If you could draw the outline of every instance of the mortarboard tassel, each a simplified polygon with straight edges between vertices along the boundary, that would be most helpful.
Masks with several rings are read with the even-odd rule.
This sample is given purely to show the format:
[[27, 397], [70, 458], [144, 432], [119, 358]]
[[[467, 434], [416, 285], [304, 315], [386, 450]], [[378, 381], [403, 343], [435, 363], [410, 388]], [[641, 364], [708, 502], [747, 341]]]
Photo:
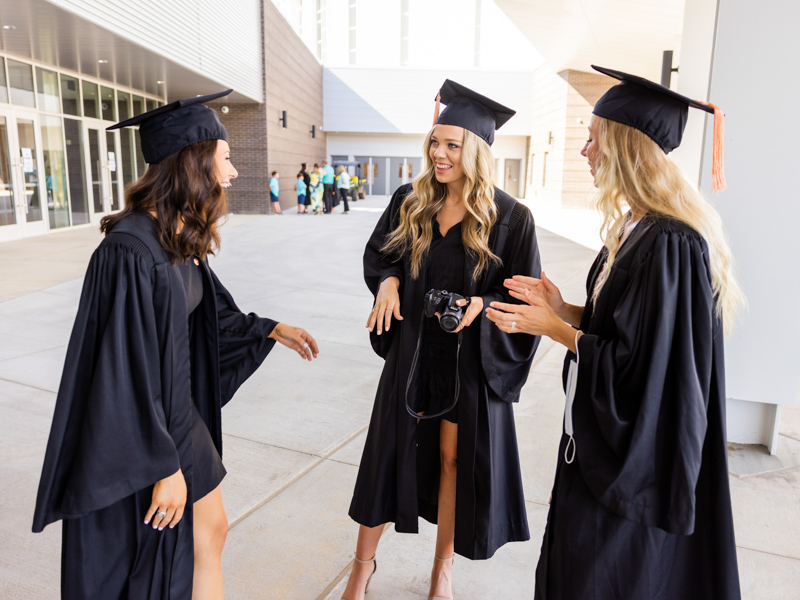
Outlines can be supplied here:
[[438, 120], [440, 109], [440, 101], [441, 95], [437, 94], [435, 106], [435, 110], [434, 114], [433, 125], [436, 125], [437, 120]]
[[720, 108], [715, 105], [710, 103], [703, 102], [701, 103], [713, 109], [714, 113], [713, 153], [712, 165], [713, 187], [713, 191], [717, 193], [727, 188], [726, 184], [724, 172], [723, 143], [724, 129], [724, 114]]

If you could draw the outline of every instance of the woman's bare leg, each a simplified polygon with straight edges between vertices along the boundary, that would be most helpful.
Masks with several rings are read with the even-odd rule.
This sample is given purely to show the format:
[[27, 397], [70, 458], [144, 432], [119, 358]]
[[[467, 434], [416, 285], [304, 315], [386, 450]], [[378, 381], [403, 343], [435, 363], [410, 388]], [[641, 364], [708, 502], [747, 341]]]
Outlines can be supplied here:
[[[368, 579], [374, 570], [374, 564], [370, 562], [366, 564], [354, 561], [344, 593], [342, 598], [348, 600], [363, 600], [365, 587]], [[356, 557], [361, 560], [368, 561], [375, 557], [376, 550], [381, 536], [384, 530], [384, 525], [370, 528], [360, 525], [359, 530], [356, 551]]]
[[[438, 500], [438, 521], [436, 547], [435, 554], [441, 559], [450, 559], [454, 553], [455, 516], [456, 502], [457, 446], [458, 425], [442, 419], [440, 427], [440, 453], [441, 467]], [[434, 559], [430, 585], [429, 596], [436, 596], [446, 598], [452, 598], [451, 578], [452, 560], [443, 561]]]
[[219, 486], [210, 493], [193, 504], [194, 563], [194, 570], [192, 600], [222, 600], [224, 596], [221, 561], [221, 557], [228, 530], [228, 522], [222, 500], [221, 489]]

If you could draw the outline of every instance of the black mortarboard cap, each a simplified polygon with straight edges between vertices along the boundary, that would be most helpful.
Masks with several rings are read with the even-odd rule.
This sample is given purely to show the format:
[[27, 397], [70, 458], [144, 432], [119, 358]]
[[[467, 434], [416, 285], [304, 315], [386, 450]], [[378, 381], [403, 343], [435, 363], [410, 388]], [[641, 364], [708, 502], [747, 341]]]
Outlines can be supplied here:
[[725, 188], [724, 175], [722, 171], [722, 127], [724, 115], [720, 109], [714, 105], [697, 101], [682, 95], [666, 87], [638, 76], [598, 66], [591, 65], [597, 71], [622, 82], [610, 88], [596, 103], [593, 110], [595, 115], [635, 128], [651, 138], [665, 153], [669, 153], [680, 145], [687, 121], [689, 106], [714, 114], [715, 119], [713, 173], [715, 191]]
[[227, 141], [227, 131], [219, 120], [216, 111], [203, 105], [205, 103], [230, 94], [233, 89], [217, 93], [178, 100], [111, 126], [106, 129], [111, 130], [136, 125], [140, 126], [139, 131], [144, 159], [149, 164], [156, 164], [187, 146], [203, 141], [221, 139]]
[[[442, 124], [458, 126], [468, 130], [482, 138], [490, 145], [494, 142], [494, 132], [509, 120], [516, 112], [456, 82], [447, 79], [442, 86], [436, 99], [436, 112], [433, 125]], [[438, 113], [439, 102], [446, 105], [445, 109]]]

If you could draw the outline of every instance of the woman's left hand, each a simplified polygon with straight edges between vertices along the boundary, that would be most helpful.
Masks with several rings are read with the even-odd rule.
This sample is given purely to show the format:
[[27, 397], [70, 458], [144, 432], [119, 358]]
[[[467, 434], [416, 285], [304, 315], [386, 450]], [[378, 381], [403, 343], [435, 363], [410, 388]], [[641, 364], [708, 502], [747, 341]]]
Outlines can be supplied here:
[[488, 318], [496, 324], [498, 328], [507, 333], [526, 333], [532, 335], [545, 335], [552, 336], [558, 325], [562, 322], [547, 302], [537, 294], [527, 293], [524, 298], [528, 305], [511, 304], [499, 302], [491, 302], [486, 312]]
[[311, 335], [302, 328], [290, 326], [284, 323], [278, 323], [268, 337], [275, 340], [288, 348], [295, 350], [302, 358], [310, 361], [318, 356], [319, 350], [317, 343]]
[[[480, 313], [483, 310], [484, 304], [483, 298], [479, 296], [470, 297], [469, 303], [461, 320], [461, 324], [451, 333], [457, 333], [469, 326]], [[463, 300], [458, 300], [456, 304], [463, 307], [469, 302], [465, 299]]]

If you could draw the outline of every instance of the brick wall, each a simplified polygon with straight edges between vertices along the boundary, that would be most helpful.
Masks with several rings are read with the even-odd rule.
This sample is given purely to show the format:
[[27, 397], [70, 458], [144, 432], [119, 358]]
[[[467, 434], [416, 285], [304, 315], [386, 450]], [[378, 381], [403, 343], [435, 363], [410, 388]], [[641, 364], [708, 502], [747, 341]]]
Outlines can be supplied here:
[[[221, 121], [228, 130], [232, 163], [240, 173], [228, 192], [229, 210], [236, 213], [251, 213], [270, 214], [274, 212], [269, 196], [269, 181], [272, 170], [280, 173], [280, 203], [283, 208], [296, 206], [296, 175], [302, 163], [320, 162], [325, 158], [326, 148], [325, 134], [321, 130], [323, 106], [322, 89], [322, 67], [270, 1], [264, 0], [262, 14], [264, 38], [264, 53], [266, 102], [261, 104], [216, 103], [211, 105], [218, 111]], [[287, 111], [287, 127], [283, 128], [279, 120], [283, 110]], [[311, 125], [316, 125], [316, 138], [312, 138], [310, 133]], [[225, 104], [230, 111], [223, 115], [219, 109]]]

